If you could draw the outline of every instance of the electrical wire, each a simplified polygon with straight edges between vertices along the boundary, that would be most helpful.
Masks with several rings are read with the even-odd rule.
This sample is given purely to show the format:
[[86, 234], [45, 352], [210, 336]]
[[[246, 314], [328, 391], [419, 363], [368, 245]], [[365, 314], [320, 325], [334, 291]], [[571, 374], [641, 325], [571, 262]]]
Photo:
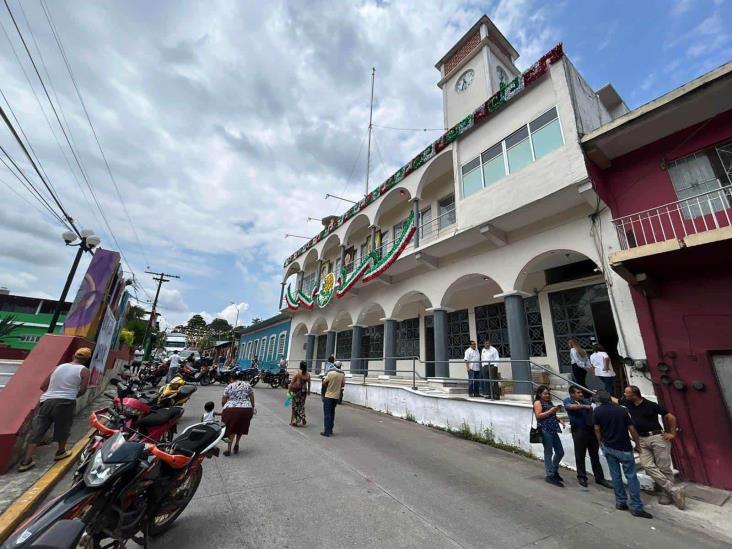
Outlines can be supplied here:
[[438, 131], [443, 132], [448, 131], [444, 128], [403, 128], [397, 127], [385, 126], [374, 124], [372, 124], [372, 127], [396, 131], [416, 131], [421, 132], [434, 131]]
[[[48, 216], [48, 212], [44, 210], [37, 205], [32, 202], [26, 197], [18, 192], [19, 191], [6, 181], [0, 177], [0, 182], [4, 184], [12, 192], [27, 204], [31, 207], [35, 209], [45, 217]], [[54, 223], [58, 218], [53, 217]]]
[[375, 131], [372, 135], [376, 150], [380, 160], [382, 168], [385, 174], [389, 174], [379, 145], [378, 144]]
[[343, 188], [339, 194], [343, 195], [352, 181], [353, 176], [364, 144], [368, 135], [364, 134], [358, 150], [357, 154], [355, 158], [351, 169], [349, 175]]
[[66, 66], [78, 98], [103, 160], [124, 212], [129, 222], [143, 257], [149, 267], [150, 262], [136, 228], [128, 210], [101, 144], [75, 77], [60, 36], [53, 22], [49, 9], [44, 0], [40, 0], [40, 2], [50, 29]]

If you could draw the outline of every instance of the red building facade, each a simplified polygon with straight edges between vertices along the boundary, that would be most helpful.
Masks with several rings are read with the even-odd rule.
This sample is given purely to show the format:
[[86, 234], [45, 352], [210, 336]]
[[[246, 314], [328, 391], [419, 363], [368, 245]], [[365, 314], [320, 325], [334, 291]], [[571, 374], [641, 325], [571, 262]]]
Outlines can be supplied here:
[[679, 420], [680, 431], [674, 443], [674, 462], [684, 479], [732, 490], [732, 62], [717, 69], [625, 115], [582, 139], [596, 192], [612, 213], [620, 249], [608, 255], [608, 264], [630, 284], [649, 365], [645, 374], [652, 380], [656, 395]]

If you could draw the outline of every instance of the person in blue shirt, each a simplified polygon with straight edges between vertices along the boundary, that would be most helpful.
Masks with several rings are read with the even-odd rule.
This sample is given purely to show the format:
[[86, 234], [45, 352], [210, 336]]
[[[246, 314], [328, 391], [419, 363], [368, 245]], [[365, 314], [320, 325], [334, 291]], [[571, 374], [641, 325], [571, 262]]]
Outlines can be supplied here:
[[564, 399], [563, 403], [570, 421], [571, 431], [574, 444], [574, 449], [577, 471], [577, 478], [580, 485], [587, 488], [588, 482], [586, 467], [586, 455], [589, 454], [593, 475], [596, 483], [607, 488], [612, 488], [612, 484], [605, 479], [599, 456], [599, 446], [594, 432], [592, 416], [592, 404], [590, 400], [584, 398], [584, 393], [580, 387], [574, 385], [569, 388], [569, 397]]

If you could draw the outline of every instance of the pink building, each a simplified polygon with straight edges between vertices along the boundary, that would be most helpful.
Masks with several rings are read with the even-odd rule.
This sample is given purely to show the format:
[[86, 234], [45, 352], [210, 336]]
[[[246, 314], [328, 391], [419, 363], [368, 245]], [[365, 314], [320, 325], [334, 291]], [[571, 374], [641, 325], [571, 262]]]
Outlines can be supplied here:
[[610, 122], [582, 138], [592, 179], [600, 198], [611, 210], [620, 248], [608, 254], [609, 265], [630, 284], [648, 361], [646, 375], [652, 379], [658, 398], [679, 418], [680, 432], [674, 443], [674, 460], [684, 479], [732, 490], [732, 63], [728, 63], [681, 87]]

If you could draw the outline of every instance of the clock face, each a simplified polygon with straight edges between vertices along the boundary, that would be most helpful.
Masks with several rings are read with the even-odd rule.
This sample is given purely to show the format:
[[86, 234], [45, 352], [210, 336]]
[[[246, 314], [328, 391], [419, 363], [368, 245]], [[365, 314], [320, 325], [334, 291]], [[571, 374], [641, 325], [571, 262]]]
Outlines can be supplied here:
[[474, 77], [474, 72], [471, 68], [462, 74], [458, 79], [456, 83], [455, 88], [456, 92], [459, 93], [464, 92], [472, 84]]

